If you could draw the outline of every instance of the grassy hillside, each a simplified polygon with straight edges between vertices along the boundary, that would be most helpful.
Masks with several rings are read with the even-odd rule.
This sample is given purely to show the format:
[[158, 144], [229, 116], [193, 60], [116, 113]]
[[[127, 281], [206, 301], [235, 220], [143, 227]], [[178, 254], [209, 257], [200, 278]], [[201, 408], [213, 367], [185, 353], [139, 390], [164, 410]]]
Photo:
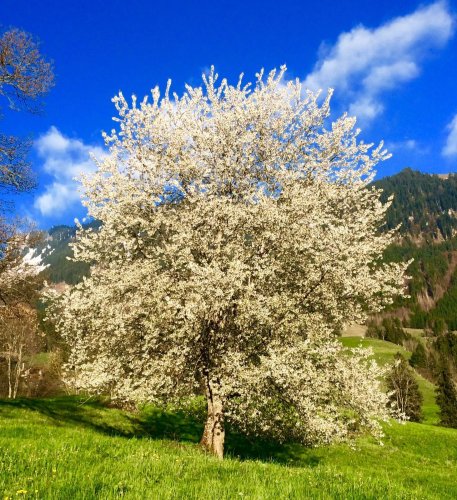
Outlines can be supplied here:
[[134, 499], [155, 498], [249, 498], [253, 499], [286, 498], [457, 498], [457, 431], [423, 424], [387, 425], [384, 447], [367, 438], [360, 439], [355, 449], [344, 445], [307, 449], [297, 445], [280, 447], [265, 443], [256, 444], [231, 433], [228, 438], [228, 458], [222, 463], [202, 452], [197, 445], [201, 430], [201, 424], [192, 416], [167, 414], [150, 409], [137, 416], [105, 407], [97, 402], [84, 402], [73, 398], [49, 400], [24, 400], [11, 403], [0, 402], [0, 491], [5, 499], [21, 497], [47, 499], [130, 498]]
[[344, 346], [352, 348], [356, 347], [371, 348], [373, 351], [377, 362], [382, 365], [393, 362], [395, 354], [399, 352], [408, 360], [411, 355], [411, 353], [402, 346], [378, 339], [372, 338], [362, 338], [354, 336], [342, 337], [340, 339]]

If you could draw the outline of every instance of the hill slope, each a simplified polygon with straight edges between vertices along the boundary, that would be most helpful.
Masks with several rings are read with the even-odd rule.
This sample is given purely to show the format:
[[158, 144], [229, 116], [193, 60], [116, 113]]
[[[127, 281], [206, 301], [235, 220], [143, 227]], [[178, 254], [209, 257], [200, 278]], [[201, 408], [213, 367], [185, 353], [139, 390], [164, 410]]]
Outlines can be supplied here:
[[[72, 261], [67, 259], [73, 255], [70, 244], [74, 239], [76, 234], [76, 226], [59, 225], [53, 227], [48, 231], [44, 233], [44, 239], [42, 243], [35, 248], [32, 256], [40, 256], [42, 265], [47, 266], [45, 273], [48, 280], [52, 283], [58, 283], [65, 282], [72, 285], [81, 281], [82, 277], [87, 275], [89, 271], [89, 267], [86, 263]], [[84, 227], [97, 227], [98, 224], [94, 222]]]

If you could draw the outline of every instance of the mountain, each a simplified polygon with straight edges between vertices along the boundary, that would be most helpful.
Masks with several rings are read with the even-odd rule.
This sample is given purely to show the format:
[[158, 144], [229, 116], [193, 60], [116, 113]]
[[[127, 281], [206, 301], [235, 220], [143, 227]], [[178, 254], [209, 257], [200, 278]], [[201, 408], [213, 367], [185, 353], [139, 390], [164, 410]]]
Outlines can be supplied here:
[[[29, 258], [39, 262], [41, 266], [45, 266], [46, 279], [52, 283], [58, 283], [65, 282], [68, 284], [73, 285], [81, 281], [83, 276], [89, 275], [89, 266], [85, 263], [68, 260], [73, 254], [70, 244], [74, 239], [76, 234], [76, 226], [59, 225], [53, 227], [44, 234], [43, 242], [38, 245], [33, 251]], [[95, 222], [85, 227], [96, 226]]]
[[409, 277], [408, 290], [410, 298], [396, 300], [390, 311], [400, 317], [407, 326], [419, 328], [435, 328], [437, 324], [444, 322], [453, 330], [457, 330], [457, 174], [440, 175], [423, 173], [406, 168], [397, 174], [374, 182], [372, 185], [383, 190], [381, 198], [384, 203], [393, 194], [394, 199], [386, 215], [386, 228], [391, 229], [401, 224], [398, 241], [385, 252], [385, 261], [402, 261], [415, 259], [408, 270]]
[[390, 195], [394, 195], [393, 202], [387, 213], [386, 222], [387, 229], [391, 229], [401, 224], [400, 233], [418, 242], [425, 240], [430, 242], [434, 240], [443, 241], [457, 235], [457, 174], [426, 174], [407, 168], [395, 175], [386, 177], [372, 183], [372, 185], [383, 190], [381, 201], [386, 202]]

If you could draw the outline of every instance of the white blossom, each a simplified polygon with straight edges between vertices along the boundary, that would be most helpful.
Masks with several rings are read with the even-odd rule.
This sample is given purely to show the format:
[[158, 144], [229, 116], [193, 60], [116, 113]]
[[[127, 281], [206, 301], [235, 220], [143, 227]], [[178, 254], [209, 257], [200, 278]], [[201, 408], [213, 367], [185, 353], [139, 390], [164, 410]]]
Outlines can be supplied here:
[[103, 223], [98, 230], [79, 230], [74, 249], [76, 259], [92, 263], [91, 276], [63, 294], [55, 309], [59, 330], [70, 343], [72, 375], [76, 386], [130, 400], [171, 401], [197, 393], [207, 394], [208, 417], [203, 442], [210, 450], [222, 457], [224, 420], [235, 422], [247, 432], [315, 443], [347, 438], [360, 426], [379, 433], [378, 419], [387, 418], [387, 400], [379, 385], [380, 369], [359, 349], [348, 355], [337, 340], [337, 332], [346, 324], [364, 320], [368, 312], [381, 310], [402, 290], [405, 264], [382, 264], [381, 255], [395, 233], [378, 231], [389, 204], [379, 202], [380, 191], [367, 187], [374, 175], [374, 166], [388, 156], [383, 148], [359, 141], [354, 119], [345, 115], [327, 126], [331, 92], [322, 100], [317, 93], [305, 92], [298, 81], [284, 84], [284, 69], [258, 75], [255, 85], [230, 85], [211, 70], [200, 87], [187, 87], [183, 96], [170, 96], [170, 84], [162, 97], [156, 87], [151, 98], [129, 105], [121, 93], [113, 100], [119, 113], [117, 129], [104, 136], [111, 154], [97, 163], [97, 172], [82, 179], [88, 214]]

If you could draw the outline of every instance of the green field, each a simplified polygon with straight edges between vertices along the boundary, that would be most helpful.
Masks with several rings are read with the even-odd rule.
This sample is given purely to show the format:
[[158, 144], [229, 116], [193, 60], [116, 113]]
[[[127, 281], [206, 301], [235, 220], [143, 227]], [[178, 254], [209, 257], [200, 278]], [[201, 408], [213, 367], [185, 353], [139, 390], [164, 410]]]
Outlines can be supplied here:
[[[261, 499], [296, 498], [361, 498], [368, 499], [391, 498], [417, 499], [424, 498], [457, 498], [457, 431], [432, 425], [438, 419], [432, 384], [422, 379], [420, 385], [425, 397], [424, 404], [425, 424], [386, 424], [384, 446], [367, 437], [359, 438], [354, 449], [346, 445], [312, 448], [292, 444], [281, 446], [277, 444], [250, 440], [233, 432], [228, 431], [226, 459], [222, 462], [204, 453], [197, 444], [202, 431], [202, 414], [198, 408], [189, 413], [168, 413], [149, 407], [135, 414], [107, 407], [100, 401], [69, 397], [42, 400], [32, 399], [0, 402], [0, 491], [4, 498], [70, 499], [115, 498], [147, 499], [204, 498], [230, 499], [237, 498]], [[377, 359], [384, 363], [388, 362], [401, 347], [374, 339], [363, 339], [361, 344], [373, 347]], [[343, 343], [348, 346], [359, 345], [360, 339], [344, 338]]]
[[393, 362], [394, 357], [397, 352], [400, 352], [405, 358], [409, 359], [411, 353], [401, 346], [375, 338], [363, 338], [356, 336], [341, 337], [340, 339], [345, 347], [353, 348], [361, 346], [365, 348], [369, 347], [373, 349], [376, 361], [380, 364], [384, 365], [384, 364]]
[[387, 425], [384, 447], [367, 438], [360, 439], [355, 449], [342, 445], [309, 449], [296, 445], [280, 447], [267, 443], [255, 443], [234, 434], [228, 436], [228, 458], [222, 462], [204, 454], [196, 444], [201, 431], [201, 424], [191, 415], [169, 414], [151, 410], [135, 415], [105, 407], [97, 402], [83, 402], [73, 397], [49, 400], [24, 400], [0, 403], [0, 488], [4, 498], [76, 499], [89, 498], [249, 498], [256, 499], [279, 498], [457, 498], [457, 431], [424, 424]]

